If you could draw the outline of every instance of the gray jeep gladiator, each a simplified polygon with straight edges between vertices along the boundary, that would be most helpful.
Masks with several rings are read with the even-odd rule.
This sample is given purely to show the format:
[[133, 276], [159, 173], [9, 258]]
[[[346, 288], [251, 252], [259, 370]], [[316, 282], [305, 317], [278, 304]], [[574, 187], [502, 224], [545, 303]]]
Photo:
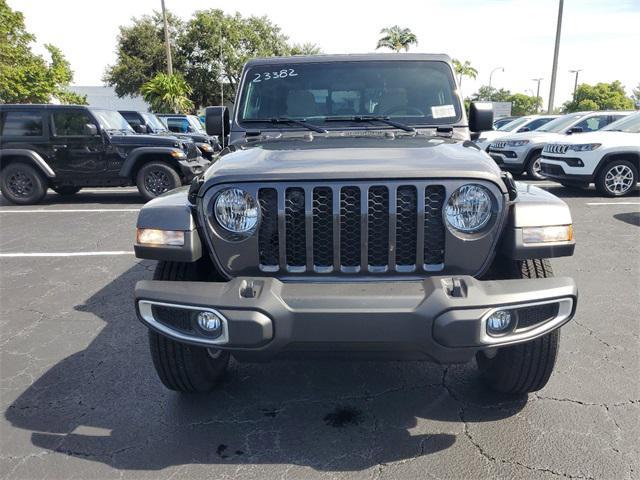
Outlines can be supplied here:
[[376, 359], [426, 359], [445, 364], [475, 361], [488, 385], [504, 393], [521, 394], [543, 388], [550, 376], [557, 357], [560, 328], [574, 316], [578, 291], [572, 278], [554, 278], [548, 258], [573, 255], [574, 244], [570, 211], [563, 201], [537, 187], [518, 184], [470, 140], [470, 133], [491, 129], [493, 113], [487, 104], [471, 104], [468, 121], [449, 58], [444, 55], [404, 54], [371, 54], [255, 59], [244, 66], [233, 115], [224, 107], [208, 107], [206, 114], [207, 133], [225, 138], [225, 146], [212, 166], [191, 184], [148, 202], [139, 213], [135, 249], [138, 258], [159, 260], [153, 280], [137, 282], [134, 300], [138, 317], [148, 327], [151, 356], [160, 379], [171, 390], [200, 393], [214, 388], [232, 356], [239, 361], [265, 361], [278, 358], [319, 356]]

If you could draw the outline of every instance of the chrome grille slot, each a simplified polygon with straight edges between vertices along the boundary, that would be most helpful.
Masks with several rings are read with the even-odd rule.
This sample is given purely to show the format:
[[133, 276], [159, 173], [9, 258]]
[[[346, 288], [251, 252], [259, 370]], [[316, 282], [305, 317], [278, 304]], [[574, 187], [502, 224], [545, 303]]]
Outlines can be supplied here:
[[445, 253], [445, 227], [442, 217], [442, 209], [446, 195], [446, 188], [442, 185], [393, 183], [389, 185], [370, 184], [290, 185], [269, 185], [258, 189], [258, 199], [261, 209], [261, 221], [258, 231], [257, 244], [260, 270], [265, 272], [354, 274], [396, 272], [402, 273], [419, 272], [437, 272], [444, 269]]

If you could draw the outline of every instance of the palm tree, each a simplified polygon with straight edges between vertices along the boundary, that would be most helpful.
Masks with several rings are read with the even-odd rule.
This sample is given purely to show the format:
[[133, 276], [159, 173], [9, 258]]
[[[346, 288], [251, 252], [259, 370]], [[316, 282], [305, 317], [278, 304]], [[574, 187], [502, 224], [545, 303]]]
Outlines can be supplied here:
[[411, 45], [417, 45], [418, 41], [416, 35], [408, 28], [402, 28], [396, 25], [391, 27], [382, 29], [380, 33], [385, 35], [379, 39], [376, 49], [384, 48], [388, 48], [396, 52], [400, 52], [402, 50], [408, 51]]
[[169, 75], [164, 73], [159, 73], [150, 80], [142, 85], [141, 90], [142, 95], [145, 101], [149, 103], [152, 111], [163, 113], [189, 113], [195, 106], [188, 96], [192, 93], [192, 89], [186, 82], [182, 76], [178, 74]]
[[321, 47], [316, 44], [312, 43], [304, 43], [302, 44], [294, 44], [291, 48], [291, 55], [317, 55], [322, 54]]
[[464, 64], [457, 59], [453, 59], [452, 62], [454, 66], [455, 73], [458, 75], [459, 85], [461, 86], [462, 82], [462, 78], [465, 76], [474, 79], [477, 77], [478, 71], [473, 67], [471, 65], [469, 61], [465, 60]]

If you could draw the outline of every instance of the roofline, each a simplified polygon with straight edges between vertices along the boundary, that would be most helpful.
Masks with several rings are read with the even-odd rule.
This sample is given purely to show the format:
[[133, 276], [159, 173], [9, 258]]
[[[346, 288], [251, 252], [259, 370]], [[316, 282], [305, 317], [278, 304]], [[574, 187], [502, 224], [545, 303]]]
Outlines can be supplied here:
[[451, 59], [448, 55], [444, 54], [410, 53], [367, 53], [363, 54], [334, 54], [312, 55], [303, 55], [253, 58], [247, 61], [246, 66], [260, 65], [265, 64], [278, 64], [285, 63], [293, 64], [312, 63], [335, 62], [383, 61], [439, 61], [447, 63], [451, 63]]

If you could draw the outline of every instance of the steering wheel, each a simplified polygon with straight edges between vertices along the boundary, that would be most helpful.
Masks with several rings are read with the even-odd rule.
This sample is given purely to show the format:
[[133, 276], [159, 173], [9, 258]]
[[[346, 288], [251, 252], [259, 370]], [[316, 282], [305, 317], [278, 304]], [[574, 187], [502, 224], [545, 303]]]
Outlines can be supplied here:
[[383, 113], [386, 115], [390, 115], [396, 113], [401, 113], [416, 114], [421, 116], [425, 116], [425, 113], [421, 110], [415, 107], [411, 106], [396, 106]]

